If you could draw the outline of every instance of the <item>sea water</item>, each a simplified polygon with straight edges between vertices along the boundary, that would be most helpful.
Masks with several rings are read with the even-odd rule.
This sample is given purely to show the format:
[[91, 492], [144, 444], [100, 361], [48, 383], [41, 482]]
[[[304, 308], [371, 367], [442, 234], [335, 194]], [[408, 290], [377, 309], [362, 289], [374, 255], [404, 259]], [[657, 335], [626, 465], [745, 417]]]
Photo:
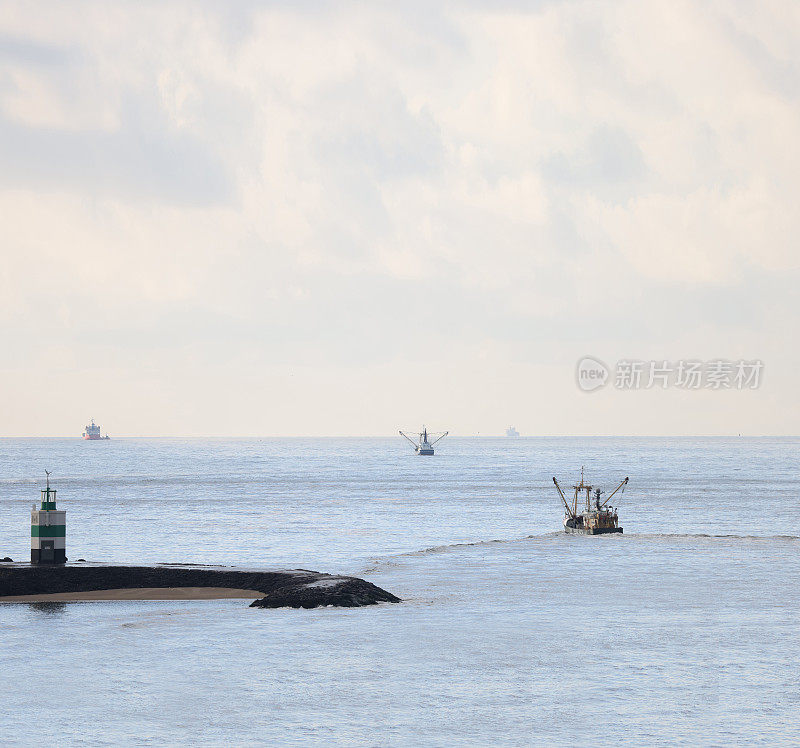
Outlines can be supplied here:
[[[800, 554], [798, 438], [447, 438], [432, 458], [416, 456], [398, 439], [165, 440], [0, 440], [0, 555], [23, 561], [29, 555], [29, 508], [38, 499], [45, 468], [52, 470], [59, 508], [67, 510], [67, 556], [93, 561], [210, 563], [265, 568], [301, 568], [361, 576], [400, 596], [404, 602], [358, 609], [260, 610], [241, 600], [0, 605], [0, 744], [393, 745], [788, 745], [800, 742]], [[578, 479], [583, 465], [588, 481], [609, 491], [630, 475], [625, 493], [614, 496], [624, 535], [585, 537], [560, 533], [563, 510], [551, 477], [568, 487]]]

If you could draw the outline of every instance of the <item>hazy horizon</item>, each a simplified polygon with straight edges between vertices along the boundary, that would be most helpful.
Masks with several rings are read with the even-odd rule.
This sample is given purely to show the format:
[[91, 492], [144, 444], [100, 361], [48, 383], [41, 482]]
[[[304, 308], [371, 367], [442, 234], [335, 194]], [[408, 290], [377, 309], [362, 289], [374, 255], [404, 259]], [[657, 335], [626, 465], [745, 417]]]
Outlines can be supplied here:
[[[92, 415], [105, 434], [176, 437], [386, 436], [419, 426], [498, 437], [511, 424], [524, 435], [796, 435], [800, 258], [797, 248], [800, 157], [800, 10], [795, 3], [608, 2], [328, 3], [21, 3], [0, 3], [0, 320], [1, 436], [78, 436]], [[617, 362], [685, 362], [764, 362], [758, 387], [615, 386]], [[607, 385], [590, 393], [578, 388], [576, 366], [587, 356], [605, 363], [610, 372]]]
[[[603, 433], [581, 434], [553, 433], [521, 434], [517, 437], [509, 437], [502, 433], [479, 432], [473, 433], [451, 433], [446, 439], [499, 439], [503, 440], [526, 439], [583, 439], [587, 438], [606, 439], [729, 439], [733, 440], [741, 438], [785, 440], [800, 439], [799, 434], [749, 434], [745, 433], [733, 434], [720, 433], [692, 434], [663, 434]], [[141, 439], [229, 441], [244, 440], [279, 440], [283, 439], [300, 440], [337, 440], [363, 440], [380, 439], [389, 440], [397, 437], [402, 449], [404, 443], [397, 433], [374, 433], [370, 434], [291, 434], [225, 434], [129, 434], [109, 435], [109, 440]], [[0, 436], [0, 440], [12, 441], [16, 439], [31, 440], [43, 439], [66, 440], [77, 438], [69, 433], [60, 435], [8, 436]], [[437, 448], [437, 453], [447, 443], [443, 441]], [[413, 455], [413, 448], [409, 447], [406, 451]], [[415, 432], [406, 430], [410, 435]]]

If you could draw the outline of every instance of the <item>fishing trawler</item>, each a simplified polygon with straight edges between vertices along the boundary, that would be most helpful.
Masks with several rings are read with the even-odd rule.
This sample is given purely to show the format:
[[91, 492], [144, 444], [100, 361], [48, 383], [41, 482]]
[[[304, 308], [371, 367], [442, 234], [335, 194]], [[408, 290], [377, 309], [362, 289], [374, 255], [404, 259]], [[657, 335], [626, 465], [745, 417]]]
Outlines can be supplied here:
[[[584, 483], [584, 470], [582, 466], [580, 483], [573, 486], [574, 496], [571, 505], [567, 500], [556, 478], [553, 476], [553, 481], [564, 505], [566, 512], [564, 520], [565, 533], [591, 535], [623, 532], [623, 528], [618, 526], [618, 516], [616, 508], [608, 506], [608, 502], [621, 489], [623, 493], [629, 480], [627, 476], [601, 504], [601, 495], [605, 492]], [[581, 504], [584, 492], [586, 505], [584, 510], [579, 511], [578, 502], [581, 495]]]
[[92, 417], [91, 424], [86, 426], [82, 436], [83, 440], [107, 440], [110, 438], [108, 435], [102, 436], [100, 427], [96, 425]]
[[514, 426], [511, 426], [506, 430], [505, 435], [508, 437], [519, 437], [520, 433], [518, 432]]
[[429, 433], [424, 425], [423, 429], [416, 439], [399, 430], [399, 434], [409, 441], [414, 446], [416, 454], [420, 455], [429, 456], [435, 455], [433, 447], [438, 441], [447, 436], [449, 432]]

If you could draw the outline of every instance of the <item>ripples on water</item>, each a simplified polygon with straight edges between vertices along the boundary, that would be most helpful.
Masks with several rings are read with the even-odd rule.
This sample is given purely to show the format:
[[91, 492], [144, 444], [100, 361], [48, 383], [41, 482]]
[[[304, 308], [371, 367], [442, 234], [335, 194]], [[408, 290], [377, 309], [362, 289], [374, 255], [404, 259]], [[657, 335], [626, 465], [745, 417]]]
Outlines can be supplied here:
[[[5, 746], [44, 742], [259, 744], [272, 742], [343, 743], [360, 745], [543, 744], [721, 745], [731, 743], [796, 744], [800, 714], [800, 624], [797, 439], [447, 439], [433, 460], [408, 454], [401, 440], [144, 441], [0, 440], [0, 556], [26, 557], [28, 512], [45, 467], [53, 470], [60, 506], [68, 510], [68, 556], [93, 560], [217, 563], [306, 568], [363, 575], [404, 598], [404, 604], [355, 610], [252, 611], [241, 601], [2, 605], [0, 736]], [[632, 480], [619, 504], [625, 535], [587, 538], [560, 534], [561, 512], [551, 476], [569, 485], [583, 463], [590, 479], [609, 489], [628, 474]]]

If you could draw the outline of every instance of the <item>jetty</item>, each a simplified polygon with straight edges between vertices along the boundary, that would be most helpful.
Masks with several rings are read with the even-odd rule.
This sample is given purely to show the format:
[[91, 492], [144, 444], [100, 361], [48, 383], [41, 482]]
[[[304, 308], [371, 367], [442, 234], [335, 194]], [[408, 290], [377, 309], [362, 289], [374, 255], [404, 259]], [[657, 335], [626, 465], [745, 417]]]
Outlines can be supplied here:
[[41, 504], [31, 509], [31, 563], [16, 563], [6, 556], [0, 563], [0, 603], [65, 602], [99, 600], [174, 600], [240, 598], [253, 600], [250, 607], [269, 608], [314, 608], [323, 606], [360, 607], [385, 602], [401, 602], [396, 596], [360, 578], [332, 575], [304, 569], [284, 570], [249, 569], [198, 564], [121, 565], [85, 562], [84, 558], [69, 564], [66, 552], [66, 511], [56, 508], [56, 490], [50, 486], [50, 472], [46, 471], [46, 486], [41, 491]]
[[149, 566], [134, 566], [79, 562], [61, 565], [33, 565], [25, 563], [5, 563], [0, 566], [0, 603], [60, 602], [98, 600], [175, 600], [237, 598], [253, 600], [249, 607], [274, 608], [361, 607], [385, 602], [398, 603], [400, 598], [358, 577], [332, 575], [304, 569], [284, 570], [241, 569], [221, 566], [160, 564]]

